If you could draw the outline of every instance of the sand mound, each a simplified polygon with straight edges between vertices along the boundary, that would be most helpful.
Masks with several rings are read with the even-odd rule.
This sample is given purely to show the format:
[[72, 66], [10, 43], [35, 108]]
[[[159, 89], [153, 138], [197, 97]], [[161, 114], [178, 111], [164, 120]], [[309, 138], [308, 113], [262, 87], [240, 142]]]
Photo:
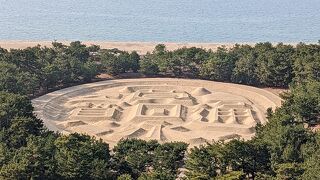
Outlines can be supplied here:
[[199, 112], [200, 115], [204, 117], [207, 117], [209, 113], [210, 112], [206, 109], [201, 109]]
[[121, 125], [115, 122], [111, 122], [110, 125], [110, 127], [119, 127]]
[[114, 132], [114, 131], [110, 129], [110, 130], [105, 131], [95, 134], [98, 136], [102, 136], [110, 134]]
[[224, 136], [220, 137], [219, 136], [219, 140], [224, 141], [237, 138], [240, 138], [241, 136], [237, 134], [231, 134], [229, 135]]
[[131, 106], [129, 103], [125, 102], [121, 102], [117, 104], [119, 107], [123, 108]]
[[68, 122], [63, 124], [64, 127], [66, 128], [78, 126], [84, 125], [88, 124], [82, 121], [70, 121]]
[[124, 93], [130, 93], [134, 92], [134, 89], [131, 87], [124, 87], [124, 88], [119, 91], [119, 92]]
[[152, 127], [150, 131], [146, 134], [146, 137], [149, 139], [155, 139], [161, 141], [166, 141], [167, 139], [162, 130], [165, 126], [161, 125], [156, 126]]
[[142, 128], [138, 128], [140, 129], [135, 130], [127, 135], [126, 138], [137, 138], [146, 134], [148, 132], [144, 129]]
[[114, 128], [116, 128], [122, 126], [118, 123], [114, 121], [101, 121], [91, 124], [93, 125], [100, 128], [104, 128], [108, 130]]
[[163, 125], [165, 126], [169, 126], [172, 125], [172, 124], [166, 121], [163, 121]]
[[201, 87], [194, 89], [191, 93], [192, 95], [197, 96], [201, 96], [209, 94], [210, 94], [212, 93], [208, 90], [202, 87]]
[[191, 130], [184, 127], [180, 126], [172, 128], [171, 129], [182, 132], [187, 132]]
[[59, 131], [63, 133], [81, 132], [101, 138], [112, 146], [119, 140], [123, 138], [139, 138], [147, 140], [155, 139], [161, 142], [181, 141], [188, 142], [190, 146], [203, 144], [214, 139], [226, 140], [238, 137], [249, 139], [255, 134], [254, 128], [257, 122], [265, 123], [266, 119], [264, 114], [269, 107], [274, 108], [280, 104], [280, 98], [273, 94], [260, 89], [247, 86], [214, 82], [210, 81], [175, 79], [131, 79], [113, 80], [77, 86], [51, 93], [33, 100], [36, 114], [50, 130]]
[[208, 122], [209, 120], [205, 117], [201, 117], [199, 120], [202, 122]]
[[115, 108], [114, 107], [109, 109], [108, 108], [106, 115], [107, 113], [106, 117], [114, 120], [119, 120], [122, 114], [121, 110], [123, 109]]
[[193, 138], [188, 141], [190, 144], [194, 144], [195, 145], [207, 143], [209, 141], [207, 139], [200, 137], [196, 138]]
[[198, 104], [194, 106], [194, 111], [198, 111], [200, 109], [211, 109], [212, 107], [210, 105], [206, 104]]
[[115, 95], [109, 95], [105, 96], [105, 98], [110, 99], [119, 99], [123, 98], [123, 94], [119, 94]]

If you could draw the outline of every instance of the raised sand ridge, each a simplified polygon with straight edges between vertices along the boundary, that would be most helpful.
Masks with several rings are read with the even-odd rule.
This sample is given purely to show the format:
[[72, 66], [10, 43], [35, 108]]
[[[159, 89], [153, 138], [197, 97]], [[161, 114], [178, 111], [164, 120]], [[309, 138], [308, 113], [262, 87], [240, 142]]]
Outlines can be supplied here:
[[274, 108], [281, 105], [281, 98], [267, 91], [249, 86], [200, 80], [193, 80], [162, 78], [152, 78], [150, 79], [135, 79], [113, 80], [81, 85], [53, 92], [33, 100], [36, 115], [43, 120], [45, 125], [50, 129], [64, 133], [81, 132], [101, 138], [112, 146], [122, 138], [128, 138], [155, 139], [161, 142], [183, 141], [188, 143], [192, 146], [215, 140], [225, 140], [237, 137], [248, 139], [254, 135], [254, 128], [257, 123], [265, 123], [265, 113], [267, 108]]

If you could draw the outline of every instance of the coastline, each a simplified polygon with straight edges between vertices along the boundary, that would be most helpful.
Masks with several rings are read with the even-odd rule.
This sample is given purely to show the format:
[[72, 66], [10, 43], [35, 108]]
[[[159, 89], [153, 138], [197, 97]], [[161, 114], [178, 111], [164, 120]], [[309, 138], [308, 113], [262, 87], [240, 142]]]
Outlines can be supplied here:
[[[165, 44], [168, 51], [169, 50], [173, 50], [185, 47], [195, 47], [207, 49], [212, 49], [213, 51], [217, 50], [218, 47], [222, 47], [223, 46], [227, 48], [231, 48], [236, 44], [246, 44], [253, 45], [256, 43], [199, 43], [187, 43], [165, 42], [124, 42], [102, 41], [81, 41], [82, 43], [88, 45], [86, 46], [94, 45], [98, 45], [102, 48], [105, 49], [109, 49], [116, 48], [122, 50], [131, 52], [132, 51], [136, 51], [140, 54], [145, 54], [148, 52], [152, 52], [154, 48], [157, 44]], [[0, 46], [1, 48], [10, 49], [21, 49], [38, 45], [44, 46], [51, 47], [51, 45], [52, 41], [42, 41], [10, 40], [0, 40]], [[64, 44], [68, 44], [73, 41], [58, 41], [56, 42], [60, 42]]]
[[[159, 44], [165, 44], [167, 49], [171, 51], [174, 50], [185, 47], [189, 48], [194, 47], [206, 49], [210, 49], [214, 51], [218, 49], [218, 47], [232, 48], [236, 44], [240, 44], [254, 45], [259, 42], [245, 42], [223, 43], [215, 42], [211, 43], [191, 42], [142, 42], [134, 41], [130, 42], [130, 41], [126, 42], [108, 41], [80, 41], [84, 44], [88, 46], [93, 45], [99, 45], [103, 49], [111, 49], [116, 48], [120, 50], [131, 52], [136, 50], [140, 54], [145, 54], [153, 51], [155, 46]], [[0, 40], [0, 47], [7, 49], [22, 49], [39, 45], [44, 46], [51, 47], [51, 43], [54, 41], [42, 40], [37, 41], [19, 40]], [[56, 41], [67, 45], [73, 41], [60, 40]], [[300, 42], [294, 43], [288, 43], [284, 42], [284, 44], [292, 45], [294, 46]], [[277, 42], [270, 42], [276, 46]]]

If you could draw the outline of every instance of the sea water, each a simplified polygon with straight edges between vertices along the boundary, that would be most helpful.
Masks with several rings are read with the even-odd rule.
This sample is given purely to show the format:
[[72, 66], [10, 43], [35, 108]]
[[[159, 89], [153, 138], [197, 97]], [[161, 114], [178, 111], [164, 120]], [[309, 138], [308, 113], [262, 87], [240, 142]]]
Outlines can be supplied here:
[[283, 42], [317, 42], [320, 38], [320, 0], [52, 0], [0, 0], [0, 40], [84, 40], [119, 41], [188, 42], [256, 42], [260, 41]]

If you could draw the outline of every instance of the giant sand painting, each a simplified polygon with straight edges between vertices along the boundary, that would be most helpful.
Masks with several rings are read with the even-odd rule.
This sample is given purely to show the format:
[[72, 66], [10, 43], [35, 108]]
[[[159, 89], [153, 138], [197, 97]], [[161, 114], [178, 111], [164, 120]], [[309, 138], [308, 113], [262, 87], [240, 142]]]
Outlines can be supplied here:
[[153, 78], [149, 79], [135, 79], [113, 80], [81, 85], [53, 92], [33, 100], [36, 115], [43, 120], [45, 125], [51, 130], [68, 134], [74, 132], [85, 133], [102, 139], [113, 147], [121, 138], [138, 138], [146, 140], [156, 139], [160, 142], [183, 141], [193, 146], [216, 140], [226, 140], [237, 137], [249, 139], [254, 135], [256, 123], [266, 123], [265, 112], [270, 107], [274, 109], [281, 104], [281, 99], [276, 95], [262, 89], [241, 85], [200, 80], [191, 80], [164, 78]]

